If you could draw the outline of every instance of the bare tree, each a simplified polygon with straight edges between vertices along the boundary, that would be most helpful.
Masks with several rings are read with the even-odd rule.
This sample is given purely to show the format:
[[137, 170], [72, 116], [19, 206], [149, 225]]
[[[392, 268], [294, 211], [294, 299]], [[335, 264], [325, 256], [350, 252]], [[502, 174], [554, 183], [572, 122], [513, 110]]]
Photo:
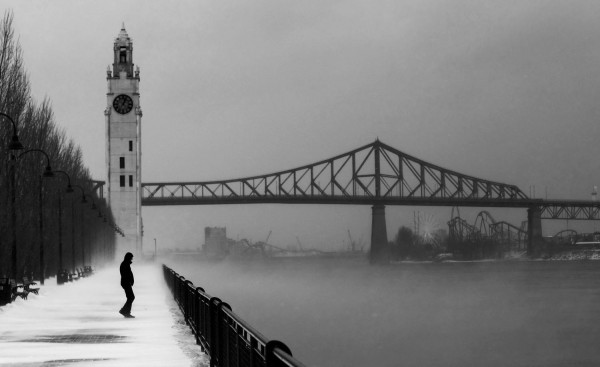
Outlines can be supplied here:
[[[44, 154], [28, 154], [9, 152], [6, 144], [1, 143], [10, 141], [13, 131], [9, 121], [0, 121], [0, 127], [0, 214], [0, 275], [9, 273], [11, 253], [8, 216], [10, 210], [8, 176], [8, 163], [15, 162], [16, 177], [15, 197], [18, 204], [15, 208], [17, 219], [18, 257], [17, 274], [34, 271], [39, 275], [39, 243], [45, 243], [47, 275], [58, 273], [58, 203], [60, 198], [64, 213], [62, 217], [63, 239], [64, 244], [77, 242], [80, 248], [82, 241], [87, 240], [89, 253], [95, 255], [111, 253], [106, 243], [114, 243], [114, 232], [108, 232], [104, 217], [100, 218], [91, 212], [90, 204], [81, 203], [81, 193], [66, 195], [67, 182], [62, 178], [50, 180], [39, 180], [47, 163]], [[107, 216], [107, 222], [113, 220], [110, 211], [105, 202], [94, 193], [89, 170], [84, 166], [81, 149], [70, 139], [55, 121], [50, 100], [46, 98], [40, 103], [36, 103], [31, 97], [29, 80], [24, 67], [23, 53], [14, 33], [12, 12], [6, 11], [0, 22], [0, 111], [12, 117], [18, 127], [20, 140], [27, 149], [41, 149], [47, 153], [53, 169], [68, 172], [72, 184], [82, 187], [91, 199]], [[83, 255], [76, 260], [70, 250], [67, 264], [63, 261], [65, 265], [77, 264], [83, 266]], [[40, 196], [41, 192], [43, 210], [41, 217], [46, 224], [44, 233], [40, 233]], [[81, 226], [86, 228], [87, 236], [82, 236]], [[79, 254], [84, 254], [79, 247]], [[78, 229], [76, 236], [75, 225]]]

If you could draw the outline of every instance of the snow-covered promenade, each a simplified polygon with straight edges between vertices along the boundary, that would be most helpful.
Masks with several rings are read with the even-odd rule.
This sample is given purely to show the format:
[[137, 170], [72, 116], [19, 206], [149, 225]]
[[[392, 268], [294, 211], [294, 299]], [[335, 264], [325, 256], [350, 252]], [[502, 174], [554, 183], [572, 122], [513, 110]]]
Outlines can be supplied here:
[[19, 298], [14, 302], [0, 308], [0, 366], [208, 366], [208, 359], [195, 344], [194, 338], [169, 294], [162, 276], [162, 270], [158, 264], [142, 265], [133, 262], [132, 267], [135, 277], [134, 291], [136, 298], [131, 312], [136, 318], [126, 319], [117, 312], [125, 301], [124, 291], [119, 284], [120, 277], [118, 266], [101, 269], [90, 277], [59, 286], [54, 279], [49, 279], [37, 295], [31, 293], [26, 301]]

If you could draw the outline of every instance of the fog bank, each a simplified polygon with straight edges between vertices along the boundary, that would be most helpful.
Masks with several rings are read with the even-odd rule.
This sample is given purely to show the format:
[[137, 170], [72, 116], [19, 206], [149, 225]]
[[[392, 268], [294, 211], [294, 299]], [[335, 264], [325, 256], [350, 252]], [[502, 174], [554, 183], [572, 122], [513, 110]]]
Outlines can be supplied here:
[[599, 317], [595, 309], [600, 299], [600, 266], [592, 262], [453, 263], [431, 264], [399, 264], [377, 267], [369, 266], [365, 259], [273, 259], [248, 262], [225, 261], [218, 263], [170, 260], [166, 263], [196, 285], [204, 287], [208, 293], [229, 303], [235, 312], [269, 338], [281, 340], [289, 346], [295, 356], [309, 366], [471, 366], [561, 366], [582, 363], [587, 365], [600, 363], [594, 342], [600, 336]]

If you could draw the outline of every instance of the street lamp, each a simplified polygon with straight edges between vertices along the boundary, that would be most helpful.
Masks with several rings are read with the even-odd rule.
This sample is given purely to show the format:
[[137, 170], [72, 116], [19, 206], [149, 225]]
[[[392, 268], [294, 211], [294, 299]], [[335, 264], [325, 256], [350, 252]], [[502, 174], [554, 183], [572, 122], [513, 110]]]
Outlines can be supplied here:
[[[12, 271], [12, 277], [16, 280], [17, 275], [16, 240], [16, 227], [15, 188], [15, 168], [14, 155], [11, 154], [11, 164], [9, 168], [9, 172], [11, 189], [11, 195], [10, 199], [11, 203], [11, 215], [12, 237], [12, 248], [13, 250], [11, 255]], [[11, 117], [4, 113], [0, 112], [0, 116], [8, 119], [11, 123], [13, 127], [13, 134], [12, 139], [8, 146], [9, 151], [15, 151], [24, 149], [23, 145], [19, 142], [17, 126]]]
[[[82, 259], [82, 265], [85, 269], [85, 226], [86, 228], [85, 221], [85, 214], [83, 214], [82, 217], [81, 235], [82, 243], [81, 247], [82, 251], [81, 253]], [[92, 210], [96, 210], [97, 208], [95, 201], [93, 196], [84, 194], [84, 198], [89, 197], [92, 201], [91, 211]]]
[[43, 172], [42, 176], [48, 178], [54, 177], [54, 174], [51, 167], [49, 157], [47, 153], [41, 149], [28, 149], [17, 156], [17, 160], [18, 159], [27, 154], [33, 152], [38, 152], [43, 154], [46, 158], [46, 162], [47, 162], [44, 173]]
[[[59, 249], [59, 271], [57, 277], [57, 284], [63, 284], [65, 280], [64, 278], [65, 274], [64, 275], [65, 270], [63, 268], [63, 253], [62, 248], [63, 250], [62, 237], [62, 201], [61, 196], [59, 191], [58, 200], [58, 227]], [[57, 170], [53, 173], [60, 173], [66, 176], [68, 180], [68, 185], [66, 191], [67, 194], [74, 191], [71, 185], [70, 176], [64, 171]], [[68, 281], [68, 275], [67, 278]]]
[[[44, 233], [43, 210], [43, 191], [42, 193], [43, 178], [51, 178], [55, 176], [52, 171], [48, 154], [44, 151], [40, 149], [31, 149], [21, 153], [17, 157], [17, 159], [31, 152], [36, 152], [44, 154], [46, 158], [46, 167], [44, 173], [39, 176], [38, 196], [39, 204], [39, 245], [40, 259], [39, 257], [40, 265], [40, 282], [43, 286], [45, 277], [44, 244]], [[16, 236], [14, 231], [13, 236], [13, 249], [12, 247], [13, 268], [17, 268], [16, 259], [17, 250], [16, 241]], [[14, 185], [14, 174], [11, 178]], [[13, 224], [13, 228], [16, 228], [15, 224]]]
[[[73, 200], [71, 207], [72, 220], [71, 231], [71, 247], [72, 251], [71, 258], [73, 271], [76, 267], [75, 262], [75, 214], [74, 210], [75, 210], [74, 202]], [[86, 196], [84, 190], [81, 186], [77, 185], [71, 185], [75, 188], [80, 189], [82, 196], [81, 203], [83, 204], [87, 203]], [[83, 229], [84, 225], [83, 220], [83, 214], [82, 216], [81, 233], [82, 243], [83, 241]], [[82, 255], [83, 253], [83, 242], [82, 245]], [[84, 266], [83, 262], [81, 266]]]
[[0, 116], [7, 118], [11, 123], [13, 127], [13, 135], [11, 141], [8, 146], [9, 151], [10, 150], [20, 150], [24, 149], [24, 147], [19, 140], [18, 135], [18, 131], [17, 126], [13, 119], [8, 115], [4, 113], [0, 112]]
[[59, 173], [65, 175], [68, 181], [67, 187], [66, 189], [66, 193], [70, 193], [74, 192], [73, 188], [71, 184], [70, 176], [65, 171], [59, 170], [54, 170], [53, 173]]

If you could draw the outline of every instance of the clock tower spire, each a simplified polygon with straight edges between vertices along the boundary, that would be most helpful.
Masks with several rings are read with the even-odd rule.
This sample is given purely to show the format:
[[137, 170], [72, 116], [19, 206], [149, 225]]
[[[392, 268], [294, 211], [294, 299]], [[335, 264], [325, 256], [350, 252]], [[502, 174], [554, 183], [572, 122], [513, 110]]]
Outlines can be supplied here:
[[121, 30], [115, 40], [114, 45], [113, 77], [118, 77], [120, 72], [126, 72], [127, 77], [133, 77], [133, 45], [132, 41], [127, 32], [123, 23]]
[[133, 43], [123, 24], [122, 28], [114, 41], [113, 51], [114, 57], [112, 67], [107, 69], [107, 103], [105, 111], [106, 137], [106, 153], [108, 202], [112, 210], [115, 222], [124, 232], [125, 237], [119, 240], [119, 246], [117, 253], [141, 251], [142, 241], [141, 196], [141, 123], [142, 113], [140, 105], [139, 82], [140, 82], [139, 67], [134, 72], [133, 55]]

